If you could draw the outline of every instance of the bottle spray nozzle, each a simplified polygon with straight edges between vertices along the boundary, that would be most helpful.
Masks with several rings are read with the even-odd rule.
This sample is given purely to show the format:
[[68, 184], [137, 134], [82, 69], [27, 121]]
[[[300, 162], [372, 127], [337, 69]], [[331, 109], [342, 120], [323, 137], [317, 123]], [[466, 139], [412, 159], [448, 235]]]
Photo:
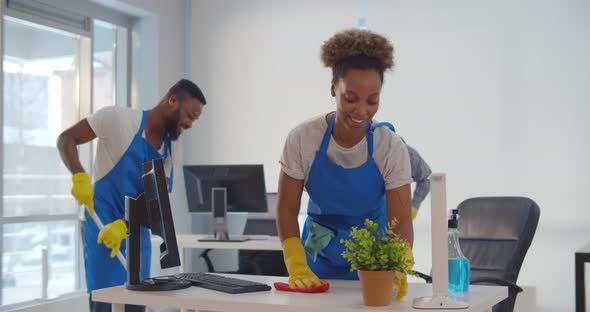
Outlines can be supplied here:
[[458, 226], [458, 220], [460, 216], [459, 215], [458, 209], [452, 209], [450, 212], [449, 218], [448, 221], [448, 228], [457, 228]]

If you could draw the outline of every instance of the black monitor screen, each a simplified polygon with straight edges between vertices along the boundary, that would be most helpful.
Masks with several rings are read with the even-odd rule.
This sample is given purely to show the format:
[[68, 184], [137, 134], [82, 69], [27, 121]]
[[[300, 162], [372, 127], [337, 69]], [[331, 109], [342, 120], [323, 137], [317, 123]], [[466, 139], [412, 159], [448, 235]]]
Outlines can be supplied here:
[[141, 227], [150, 228], [152, 233], [161, 237], [164, 241], [160, 246], [160, 265], [163, 269], [181, 265], [168, 194], [162, 159], [160, 158], [143, 164], [144, 172], [142, 177], [144, 190], [137, 198], [125, 197], [126, 218], [128, 225], [126, 253], [128, 278], [125, 284], [126, 288], [132, 290], [150, 291], [163, 290], [174, 290], [189, 287], [190, 283], [185, 280], [181, 280], [174, 278], [166, 278], [142, 279], [140, 274], [141, 268], [141, 259], [142, 247]]
[[167, 185], [163, 165], [162, 159], [158, 159], [144, 164], [144, 171], [145, 173], [143, 177], [145, 200], [149, 222], [149, 226], [153, 235], [161, 236], [163, 242], [160, 247], [160, 264], [162, 269], [181, 265], [180, 261], [174, 226], [170, 204]]
[[227, 189], [227, 212], [267, 212], [266, 191], [264, 178], [263, 165], [192, 165], [188, 166], [184, 166], [184, 175], [189, 212], [212, 212], [211, 189], [215, 187], [222, 187]]

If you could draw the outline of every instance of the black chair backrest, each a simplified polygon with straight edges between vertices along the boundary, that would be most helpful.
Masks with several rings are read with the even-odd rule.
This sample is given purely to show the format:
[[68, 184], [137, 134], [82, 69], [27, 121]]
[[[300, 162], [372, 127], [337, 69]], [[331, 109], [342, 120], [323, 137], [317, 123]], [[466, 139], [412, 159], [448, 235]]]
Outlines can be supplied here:
[[244, 235], [267, 235], [278, 236], [278, 233], [276, 225], [276, 219], [248, 219], [245, 226], [244, 231]]
[[[503, 279], [516, 283], [518, 275], [528, 249], [533, 239], [537, 226], [540, 214], [540, 210], [538, 206], [533, 200], [522, 197], [481, 197], [467, 199], [458, 206], [460, 217], [459, 221], [460, 245], [465, 256], [469, 259], [471, 268], [471, 280], [488, 277]], [[513, 307], [515, 297], [510, 300]], [[512, 307], [506, 310], [511, 311]]]
[[[289, 276], [284, 263], [282, 251], [258, 250], [239, 250], [239, 269], [238, 273], [245, 274], [277, 276]], [[244, 235], [267, 235], [278, 236], [275, 219], [248, 219], [244, 231]]]

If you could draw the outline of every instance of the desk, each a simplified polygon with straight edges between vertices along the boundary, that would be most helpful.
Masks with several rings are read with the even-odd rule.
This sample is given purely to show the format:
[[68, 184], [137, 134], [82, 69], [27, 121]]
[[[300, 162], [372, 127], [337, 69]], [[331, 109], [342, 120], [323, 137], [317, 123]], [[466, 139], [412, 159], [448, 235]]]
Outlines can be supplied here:
[[575, 277], [576, 299], [576, 312], [582, 312], [586, 311], [585, 290], [585, 263], [590, 263], [590, 243], [575, 252]]
[[[379, 310], [398, 311], [423, 311], [412, 308], [413, 297], [430, 296], [432, 290], [430, 284], [423, 284], [409, 283], [408, 288], [408, 295], [400, 301], [393, 301], [391, 306], [376, 308], [371, 308], [363, 305], [361, 287], [359, 281], [330, 281], [331, 287], [327, 293], [317, 294], [307, 294], [277, 291], [273, 287], [272, 291], [232, 295], [203, 288], [193, 287], [181, 290], [165, 292], [143, 292], [126, 290], [124, 286], [119, 286], [92, 291], [92, 300], [100, 302], [113, 303], [113, 312], [124, 312], [124, 304], [133, 304], [183, 309], [190, 309], [211, 311], [264, 312], [286, 311], [297, 312], [322, 312], [326, 311], [343, 312], [354, 312]], [[463, 310], [452, 310], [456, 311], [491, 311], [492, 306], [508, 297], [508, 291], [506, 287], [496, 286], [470, 285], [470, 292], [463, 295], [462, 299], [470, 302], [470, 308]], [[222, 274], [222, 275], [260, 282], [272, 285], [275, 281], [287, 282], [288, 278], [282, 277]]]
[[258, 235], [248, 235], [253, 239], [243, 242], [200, 242], [199, 239], [209, 237], [211, 235], [185, 234], [183, 235], [177, 235], [177, 243], [181, 262], [180, 273], [186, 272], [186, 271], [184, 255], [185, 254], [184, 249], [198, 248], [203, 249], [217, 249], [248, 250], [282, 250], [282, 246], [278, 236]]

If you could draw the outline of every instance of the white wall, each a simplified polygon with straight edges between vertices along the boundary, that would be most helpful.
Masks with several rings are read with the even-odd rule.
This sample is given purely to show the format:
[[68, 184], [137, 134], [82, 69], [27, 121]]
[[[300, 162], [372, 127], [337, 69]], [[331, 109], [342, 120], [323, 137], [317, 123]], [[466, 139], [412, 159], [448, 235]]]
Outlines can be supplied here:
[[[590, 215], [586, 213], [590, 183], [586, 161], [590, 156], [590, 129], [583, 121], [589, 115], [590, 62], [586, 56], [590, 54], [590, 5], [581, 1], [433, 1], [367, 1], [367, 24], [369, 28], [385, 35], [394, 42], [397, 63], [394, 73], [387, 74], [378, 119], [393, 122], [404, 137], [423, 154], [434, 170], [448, 173], [448, 207], [454, 207], [467, 197], [493, 195], [518, 195], [533, 198], [542, 209], [538, 234], [521, 271], [520, 283], [537, 286], [538, 303], [548, 310], [573, 310], [573, 252], [590, 238]], [[192, 1], [191, 40], [191, 76], [202, 86], [209, 103], [186, 143], [185, 164], [242, 163], [261, 163], [265, 165], [267, 190], [276, 190], [279, 169], [278, 161], [286, 135], [295, 125], [308, 118], [334, 109], [329, 94], [330, 70], [322, 67], [319, 60], [320, 44], [335, 32], [356, 25], [359, 2], [355, 1], [276, 1], [266, 0], [238, 1]], [[428, 246], [429, 204], [427, 199], [416, 221], [417, 235], [416, 248]], [[416, 262], [426, 268], [431, 264], [427, 249]], [[559, 267], [561, 275], [538, 274]], [[568, 241], [550, 240], [546, 237], [560, 237]], [[555, 280], [561, 281], [559, 289], [553, 289]]]
[[524, 195], [535, 199], [542, 208], [542, 224], [565, 224], [583, 226], [589, 224], [590, 216], [586, 212], [584, 191], [590, 186], [590, 180], [583, 176], [587, 168], [585, 161], [590, 155], [588, 144], [590, 133], [583, 119], [590, 111], [586, 104], [590, 93], [586, 87], [590, 81], [589, 62], [585, 56], [590, 52], [590, 42], [585, 39], [590, 33], [589, 7], [573, 1], [539, 3], [534, 6], [523, 1], [493, 1], [486, 5], [465, 1], [422, 1], [417, 4], [408, 1], [395, 4], [387, 2], [368, 7], [369, 26], [393, 39], [396, 44], [398, 66], [383, 96], [384, 104], [380, 111], [382, 118], [394, 121], [409, 143], [418, 146], [435, 170], [449, 172], [449, 204], [457, 204], [466, 197], [484, 195]]
[[[449, 202], [453, 206], [469, 196], [494, 194], [531, 196], [543, 209], [542, 223], [586, 225], [590, 220], [590, 215], [584, 213], [584, 190], [590, 186], [590, 181], [581, 174], [587, 168], [584, 161], [590, 154], [587, 143], [590, 133], [582, 121], [590, 110], [584, 103], [590, 94], [588, 87], [590, 62], [583, 57], [590, 52], [590, 43], [585, 38], [589, 32], [588, 7], [573, 1], [540, 3], [534, 7], [521, 1], [502, 1], [486, 6], [472, 4], [468, 1], [396, 1], [369, 1], [367, 11], [368, 27], [393, 40], [397, 65], [394, 72], [387, 74], [378, 118], [393, 122], [410, 144], [417, 147], [435, 170], [448, 172]], [[192, 7], [192, 75], [202, 86], [209, 102], [186, 147], [186, 163], [228, 163], [262, 162], [267, 170], [268, 190], [276, 189], [279, 167], [277, 162], [287, 133], [296, 124], [317, 114], [333, 109], [329, 94], [330, 70], [322, 67], [319, 60], [319, 45], [336, 31], [356, 25], [357, 1], [327, 1], [258, 1], [194, 1]]]
[[124, 0], [128, 4], [140, 8], [154, 15], [158, 21], [158, 29], [151, 35], [157, 37], [158, 46], [157, 57], [157, 62], [153, 65], [158, 69], [157, 76], [157, 99], [152, 103], [141, 103], [143, 107], [149, 108], [153, 107], [175, 82], [185, 77], [185, 17], [184, 12], [185, 4], [185, 0], [169, 0], [165, 1], [153, 0]]
[[[319, 60], [319, 45], [334, 31], [355, 23], [354, 10], [356, 1], [238, 1], [224, 0], [220, 1], [192, 1], [192, 54], [191, 74], [202, 86], [209, 103], [192, 131], [192, 139], [187, 141], [186, 163], [264, 163], [267, 191], [276, 191], [279, 168], [278, 162], [284, 139], [291, 128], [303, 120], [331, 108], [329, 92], [330, 80], [330, 71], [321, 67]], [[324, 14], [336, 3], [343, 5], [340, 14]], [[329, 28], [317, 27], [319, 23], [334, 26]]]

